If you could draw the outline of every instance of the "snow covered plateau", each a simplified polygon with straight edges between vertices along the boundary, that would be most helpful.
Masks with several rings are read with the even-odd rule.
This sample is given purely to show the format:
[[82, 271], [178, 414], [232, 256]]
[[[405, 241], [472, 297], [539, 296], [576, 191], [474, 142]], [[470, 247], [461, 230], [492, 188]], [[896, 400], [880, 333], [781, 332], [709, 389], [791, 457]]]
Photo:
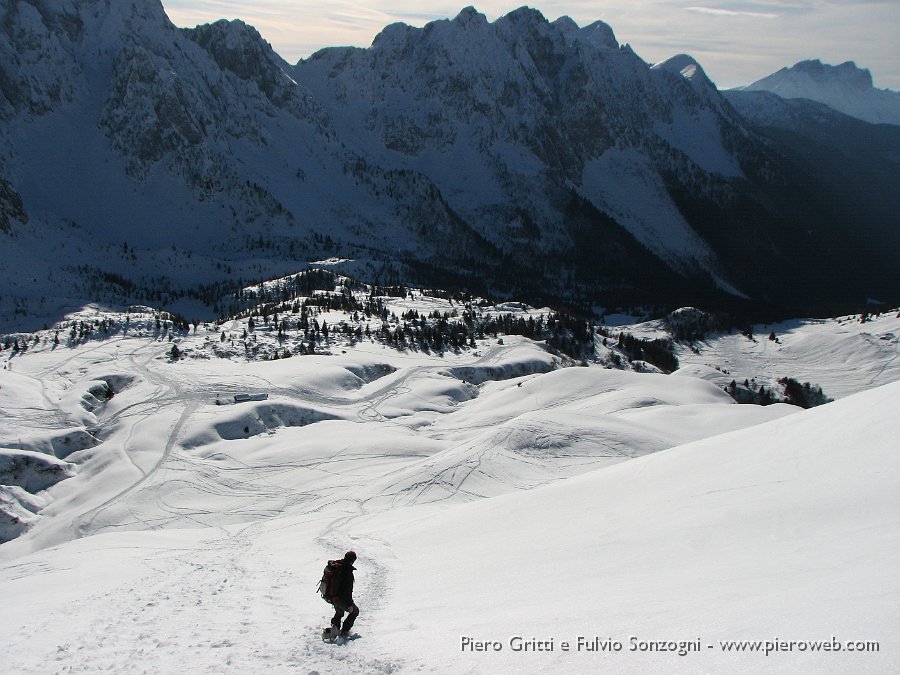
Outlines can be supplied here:
[[[593, 327], [594, 358], [575, 361], [541, 340], [491, 331], [491, 318], [551, 325], [552, 312], [516, 303], [461, 302], [416, 291], [376, 298], [372, 289], [355, 290], [366, 310], [352, 312], [311, 305], [288, 317], [252, 314], [217, 325], [178, 326], [167, 315], [134, 306], [127, 315], [89, 306], [56, 329], [16, 335], [16, 348], [0, 351], [0, 465], [3, 538], [0, 550], [2, 672], [233, 673], [580, 672], [885, 673], [900, 659], [900, 453], [900, 338], [899, 311], [756, 327], [746, 334], [714, 332], [674, 345], [680, 368], [668, 374], [621, 351], [618, 333], [649, 340], [668, 336], [666, 322]], [[362, 610], [352, 639], [330, 645], [320, 639], [331, 609], [314, 591], [326, 560], [357, 551], [355, 599]], [[726, 392], [732, 379], [775, 391], [783, 375], [819, 385], [835, 401], [806, 410], [785, 403], [740, 405]], [[448, 318], [488, 329], [455, 346], [391, 339], [405, 323], [421, 331]], [[296, 323], [304, 319], [320, 328], [312, 351]]]

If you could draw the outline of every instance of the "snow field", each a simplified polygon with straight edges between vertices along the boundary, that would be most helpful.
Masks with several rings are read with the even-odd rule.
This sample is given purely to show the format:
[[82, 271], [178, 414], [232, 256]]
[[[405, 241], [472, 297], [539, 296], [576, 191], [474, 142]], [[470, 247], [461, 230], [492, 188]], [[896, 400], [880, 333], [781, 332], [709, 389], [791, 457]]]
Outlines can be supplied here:
[[[364, 340], [324, 355], [273, 361], [197, 358], [170, 361], [166, 339], [139, 331], [70, 348], [34, 348], [0, 371], [0, 403], [11, 413], [0, 427], [0, 447], [73, 465], [78, 474], [33, 496], [30, 531], [0, 547], [0, 593], [14, 610], [0, 614], [10, 672], [312, 672], [493, 672], [609, 669], [618, 672], [884, 672], [896, 658], [898, 521], [895, 457], [897, 382], [863, 391], [893, 376], [896, 324], [884, 316], [856, 327], [846, 320], [780, 327], [777, 362], [738, 349], [735, 335], [707, 341], [699, 358], [736, 354], [759, 371], [784, 362], [799, 376], [814, 352], [822, 373], [841, 366], [848, 350], [868, 381], [850, 375], [841, 401], [804, 413], [795, 407], [736, 405], [710, 377], [724, 374], [711, 365], [689, 363], [675, 376], [573, 367], [527, 339], [506, 336], [457, 353], [398, 352]], [[357, 551], [358, 640], [327, 646], [317, 636], [331, 612], [313, 590], [325, 561], [351, 548]], [[830, 639], [878, 641], [882, 651], [872, 654], [734, 654], [706, 647], [728, 639]], [[701, 654], [630, 653], [629, 638], [702, 641]], [[562, 651], [561, 643], [579, 637], [623, 642], [623, 652]], [[463, 636], [502, 643], [500, 652], [463, 651]], [[555, 649], [514, 652], [508, 640], [517, 635]], [[202, 352], [203, 331], [177, 339], [186, 352]], [[242, 392], [266, 392], [268, 399], [234, 404], [232, 396]]]

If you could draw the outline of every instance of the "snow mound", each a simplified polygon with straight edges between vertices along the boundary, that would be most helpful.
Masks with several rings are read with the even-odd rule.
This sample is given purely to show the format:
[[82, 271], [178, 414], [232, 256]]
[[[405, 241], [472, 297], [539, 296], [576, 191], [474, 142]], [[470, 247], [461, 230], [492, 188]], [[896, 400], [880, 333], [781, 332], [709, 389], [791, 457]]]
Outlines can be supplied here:
[[7, 442], [7, 447], [15, 449], [32, 451], [54, 456], [60, 459], [65, 459], [72, 454], [96, 446], [100, 441], [84, 427], [44, 432], [32, 435], [24, 434], [18, 434], [16, 442]]
[[500, 381], [537, 373], [547, 373], [558, 367], [559, 359], [548, 352], [543, 354], [522, 355], [523, 358], [512, 360], [506, 360], [501, 364], [478, 364], [470, 366], [460, 366], [451, 368], [447, 372], [453, 377], [477, 385], [490, 381]]
[[393, 373], [397, 370], [395, 366], [387, 363], [372, 363], [365, 362], [357, 364], [345, 364], [344, 368], [360, 379], [362, 383], [367, 384], [375, 381]]
[[231, 441], [274, 432], [278, 429], [289, 427], [304, 427], [324, 420], [339, 419], [334, 415], [326, 411], [303, 405], [286, 402], [275, 402], [266, 401], [235, 406], [217, 417], [212, 423], [200, 422], [187, 433], [181, 443], [184, 448], [193, 448], [222, 440]]
[[[474, 431], [441, 451], [388, 475], [377, 487], [374, 503], [388, 502], [392, 507], [423, 503], [469, 501], [525, 489], [654, 452], [715, 433], [721, 433], [767, 421], [796, 411], [792, 406], [739, 407], [717, 387], [699, 380], [588, 368], [574, 368], [493, 385], [482, 392], [476, 408], [459, 412], [448, 422]], [[455, 432], [458, 439], [465, 432]]]
[[31, 493], [37, 493], [75, 474], [75, 465], [45, 454], [20, 450], [0, 449], [0, 484], [10, 486], [17, 486]]
[[76, 466], [45, 454], [23, 450], [17, 450], [0, 448], [0, 544], [10, 541], [32, 528], [41, 517], [37, 513], [49, 503], [48, 497], [39, 494], [59, 482], [75, 475]]

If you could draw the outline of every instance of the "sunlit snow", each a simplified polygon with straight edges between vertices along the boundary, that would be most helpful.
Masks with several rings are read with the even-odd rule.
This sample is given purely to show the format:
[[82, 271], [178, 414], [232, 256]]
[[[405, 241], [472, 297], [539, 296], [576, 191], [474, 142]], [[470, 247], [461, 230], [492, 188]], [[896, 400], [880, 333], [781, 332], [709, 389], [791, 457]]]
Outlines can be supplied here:
[[[25, 353], [2, 352], [0, 457], [37, 457], [74, 475], [42, 491], [35, 467], [24, 473], [24, 484], [1, 489], [3, 504], [16, 505], [24, 534], [0, 546], [0, 626], [6, 672], [441, 672], [596, 671], [599, 667], [622, 672], [885, 672], [896, 662], [900, 553], [897, 402], [900, 320], [893, 315], [767, 326], [778, 338], [714, 335], [681, 355], [684, 367], [671, 376], [582, 366], [522, 337], [487, 337], [472, 348], [431, 352], [390, 349], [372, 339], [330, 341], [325, 354], [267, 361], [248, 359], [231, 341], [247, 324], [202, 325], [182, 336], [136, 311], [124, 331], [69, 347], [38, 333]], [[330, 608], [313, 592], [325, 561], [351, 548], [357, 551], [358, 637], [339, 645], [320, 641]], [[768, 382], [784, 372], [821, 383], [839, 401], [808, 411], [785, 405], [736, 405], [720, 385], [729, 367]], [[726, 640], [826, 640], [879, 642], [879, 652], [729, 653], [719, 645]], [[393, 309], [452, 309], [447, 300], [419, 296], [391, 300]], [[684, 656], [640, 648], [669, 642], [701, 646]], [[266, 393], [264, 399], [234, 403], [237, 393]], [[263, 325], [254, 334], [259, 345], [276, 339]], [[644, 324], [624, 329], [652, 336], [660, 326]], [[541, 312], [512, 303], [498, 311]], [[172, 343], [186, 356], [172, 360]]]

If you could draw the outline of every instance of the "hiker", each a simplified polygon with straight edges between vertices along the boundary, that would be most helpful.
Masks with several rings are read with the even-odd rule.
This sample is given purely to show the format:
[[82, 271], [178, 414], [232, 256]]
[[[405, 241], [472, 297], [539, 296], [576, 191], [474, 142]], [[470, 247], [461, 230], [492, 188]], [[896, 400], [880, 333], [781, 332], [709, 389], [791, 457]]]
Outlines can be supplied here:
[[[355, 604], [352, 597], [354, 581], [353, 571], [356, 569], [353, 565], [357, 557], [355, 551], [348, 551], [345, 555], [335, 576], [333, 584], [329, 589], [330, 595], [327, 599], [335, 609], [335, 613], [331, 621], [331, 634], [347, 637], [359, 613], [359, 609]], [[349, 613], [341, 626], [341, 620], [345, 612]]]

